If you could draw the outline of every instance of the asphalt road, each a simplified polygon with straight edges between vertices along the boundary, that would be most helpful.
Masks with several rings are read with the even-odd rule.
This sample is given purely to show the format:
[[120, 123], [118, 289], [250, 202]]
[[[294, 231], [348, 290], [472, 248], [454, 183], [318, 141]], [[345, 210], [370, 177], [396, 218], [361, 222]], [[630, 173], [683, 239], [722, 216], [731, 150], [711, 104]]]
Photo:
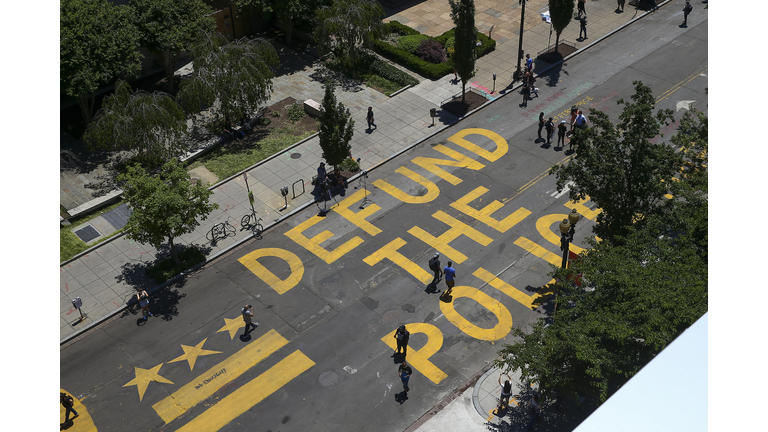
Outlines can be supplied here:
[[[656, 14], [622, 31], [539, 79], [540, 96], [521, 109], [518, 93], [506, 97], [381, 166], [371, 170], [366, 184], [370, 201], [361, 211], [362, 184], [354, 182], [323, 219], [314, 206], [267, 232], [262, 239], [246, 243], [157, 295], [151, 307], [156, 316], [143, 324], [139, 311], [133, 309], [60, 348], [60, 386], [82, 401], [81, 419], [70, 430], [85, 430], [89, 417], [98, 431], [322, 431], [403, 430], [493, 360], [502, 344], [513, 342], [510, 326], [523, 326], [548, 313], [551, 306], [538, 295], [546, 294], [551, 262], [560, 262], [557, 224], [571, 208], [567, 194], [558, 194], [547, 169], [571, 156], [559, 148], [535, 142], [537, 113], [564, 118], [572, 104], [602, 109], [616, 119], [620, 110], [615, 101], [632, 96], [634, 79], [643, 81], [658, 97], [657, 107], [674, 109], [689, 104], [707, 112], [707, 21], [681, 29], [677, 18]], [[443, 267], [451, 259], [458, 275], [452, 298], [443, 300], [426, 285], [432, 279], [426, 262], [439, 250]], [[407, 399], [403, 398], [392, 334], [399, 324], [406, 324], [412, 334], [407, 358], [414, 370]], [[252, 303], [259, 326], [244, 342], [240, 306]], [[577, 225], [576, 244], [590, 234], [595, 205], [588, 201], [578, 209], [587, 216]], [[435, 158], [454, 162], [456, 166], [433, 164]]]

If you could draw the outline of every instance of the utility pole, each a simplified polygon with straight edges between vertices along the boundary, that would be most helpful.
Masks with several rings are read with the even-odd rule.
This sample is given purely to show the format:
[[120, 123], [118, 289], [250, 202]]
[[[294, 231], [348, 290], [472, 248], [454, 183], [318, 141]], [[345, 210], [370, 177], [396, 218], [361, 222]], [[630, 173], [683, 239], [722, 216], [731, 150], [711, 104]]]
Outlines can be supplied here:
[[521, 19], [519, 34], [519, 44], [517, 60], [517, 66], [515, 72], [516, 77], [513, 77], [514, 81], [522, 78], [521, 69], [521, 61], [523, 57], [523, 50], [522, 46], [523, 42], [524, 15], [525, 11], [525, 5], [527, 2], [527, 0], [519, 0], [519, 4], [522, 4]]

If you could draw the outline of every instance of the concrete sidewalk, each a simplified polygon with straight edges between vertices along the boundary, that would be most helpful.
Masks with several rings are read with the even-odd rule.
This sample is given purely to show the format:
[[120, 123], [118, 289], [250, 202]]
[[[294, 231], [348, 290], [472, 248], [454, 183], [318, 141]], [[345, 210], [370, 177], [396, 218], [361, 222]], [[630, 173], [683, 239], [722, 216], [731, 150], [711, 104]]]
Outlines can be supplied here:
[[[361, 168], [367, 171], [458, 121], [457, 116], [439, 109], [441, 103], [461, 91], [461, 84], [452, 84], [453, 75], [449, 75], [436, 81], [422, 80], [420, 84], [390, 98], [361, 84], [347, 83], [337, 88], [337, 98], [349, 108], [356, 122], [352, 146], [352, 156], [361, 158]], [[60, 266], [60, 335], [63, 342], [105, 319], [124, 310], [138, 290], [152, 291], [157, 288], [144, 271], [148, 265], [169, 255], [165, 247], [160, 250], [128, 240], [123, 234], [100, 244]], [[248, 169], [249, 186], [256, 199], [254, 206], [266, 228], [313, 203], [310, 181], [321, 160], [321, 152], [316, 135]], [[211, 259], [250, 238], [250, 232], [239, 226], [240, 218], [250, 212], [245, 181], [239, 173], [214, 185], [211, 200], [221, 206], [195, 231], [176, 240], [179, 245], [198, 245]], [[470, 84], [491, 100], [499, 97], [499, 90], [491, 94], [493, 72], [498, 74], [496, 89], [507, 88], [509, 75], [516, 65], [517, 39], [506, 37], [502, 27], [514, 33], [519, 26], [518, 4], [508, 7], [509, 11], [500, 14], [487, 5], [501, 2], [476, 1], [477, 10], [489, 16], [487, 23], [477, 18], [478, 30], [488, 23], [496, 23], [492, 35], [499, 42], [495, 51], [478, 60], [476, 77]], [[317, 62], [276, 77], [269, 105], [290, 96], [298, 100], [314, 99], [321, 102], [324, 93], [321, 69]], [[580, 48], [607, 35], [645, 13], [627, 6], [625, 13], [616, 13], [614, 1], [588, 2], [590, 40], [575, 43]], [[428, 34], [438, 34], [444, 31], [433, 19], [440, 16], [444, 21], [450, 10], [447, 2], [432, 0], [393, 14], [387, 19], [397, 19]], [[547, 9], [547, 0], [531, 0], [527, 5], [523, 51], [534, 54], [547, 48], [550, 25], [540, 20], [539, 14]], [[206, 237], [212, 226], [228, 219], [236, 230], [234, 235], [212, 244]], [[378, 128], [367, 134], [365, 116], [368, 105], [374, 107]], [[573, 23], [562, 33], [561, 40], [575, 41], [578, 34], [578, 23]], [[287, 210], [278, 211], [285, 203], [279, 188], [296, 184], [296, 197], [290, 190]], [[96, 218], [90, 224], [103, 235], [108, 235], [109, 225]], [[81, 297], [85, 319], [81, 319], [71, 300]], [[435, 126], [429, 116], [429, 108], [439, 108]], [[656, 13], [676, 13], [673, 5]], [[540, 94], [546, 99], [546, 89], [543, 85]], [[351, 186], [346, 193], [355, 193]], [[536, 65], [536, 70], [541, 71], [542, 65]]]

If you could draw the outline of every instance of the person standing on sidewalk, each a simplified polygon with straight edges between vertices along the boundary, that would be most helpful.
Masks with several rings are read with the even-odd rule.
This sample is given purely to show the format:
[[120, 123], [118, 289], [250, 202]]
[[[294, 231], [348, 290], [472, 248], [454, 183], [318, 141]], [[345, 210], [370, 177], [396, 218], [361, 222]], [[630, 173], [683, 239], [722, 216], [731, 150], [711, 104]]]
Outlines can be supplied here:
[[405, 393], [407, 393], [409, 390], [408, 382], [412, 374], [412, 369], [404, 359], [402, 363], [398, 369], [398, 374], [401, 379]]
[[397, 347], [396, 354], [399, 354], [401, 349], [403, 350], [403, 355], [406, 356], [407, 354], [407, 346], [409, 339], [410, 335], [405, 326], [406, 325], [401, 325], [397, 330], [394, 336], [396, 340]]
[[[505, 374], [500, 374], [498, 381], [501, 388], [501, 393], [499, 402], [498, 407], [499, 410], [509, 406], [509, 399], [512, 393], [512, 386], [510, 382], [511, 378], [508, 374], [504, 373]], [[506, 375], [508, 379], [502, 385], [501, 380], [501, 376]]]
[[443, 271], [440, 267], [439, 253], [435, 253], [434, 257], [430, 259], [429, 263], [429, 267], [434, 273], [434, 277], [430, 285], [434, 285], [436, 287], [437, 284], [442, 278]]
[[[585, 14], [583, 17], [579, 19], [580, 23], [580, 34], [579, 38], [580, 40], [584, 40], [588, 38], [587, 35], [587, 17]], [[582, 38], [582, 34], [583, 32], [583, 36]]]
[[543, 111], [542, 113], [541, 111], [538, 120], [538, 130], [537, 132], [539, 141], [541, 138], [542, 140], [541, 132], [545, 125], [545, 120]]
[[443, 295], [450, 295], [455, 284], [455, 280], [456, 274], [455, 269], [452, 268], [452, 262], [448, 261], [447, 265], [444, 269], [445, 281], [448, 288]]
[[243, 337], [247, 337], [251, 330], [257, 328], [258, 322], [254, 324], [252, 321], [253, 313], [253, 306], [249, 304], [244, 306], [241, 310], [242, 315], [245, 325], [245, 329]]
[[617, 0], [617, 10], [620, 9], [622, 13], [624, 10], [625, 0]]
[[148, 318], [148, 316], [154, 316], [149, 310], [149, 300], [147, 292], [143, 290], [136, 295], [137, 299], [140, 303], [141, 308], [144, 320], [146, 321]]
[[579, 16], [583, 13], [585, 15], [586, 15], [585, 6], [586, 0], [578, 0], [578, 12], [577, 17]]
[[69, 423], [69, 418], [70, 412], [74, 414], [73, 419], [78, 417], [79, 415], [75, 409], [73, 408], [74, 400], [71, 395], [67, 395], [66, 393], [60, 392], [60, 401], [61, 405], [65, 408], [65, 423]]
[[682, 25], [686, 27], [687, 27], [687, 18], [689, 14], [693, 9], [691, 3], [690, 5], [690, 1], [686, 1], [686, 3], [683, 9], [682, 10], [684, 13], [684, 21]]
[[546, 123], [545, 125], [547, 137], [546, 143], [547, 145], [551, 144], [551, 141], [554, 135], [555, 126], [553, 122], [553, 118], [551, 116]]
[[522, 106], [527, 107], [527, 102], [529, 98], [530, 94], [530, 89], [528, 85], [528, 81], [525, 77], [524, 80], [522, 89], [523, 97], [523, 101]]
[[368, 129], [370, 130], [373, 128], [370, 126], [377, 128], [377, 126], [374, 122], [374, 114], [372, 110], [372, 107], [368, 107], [367, 117]]

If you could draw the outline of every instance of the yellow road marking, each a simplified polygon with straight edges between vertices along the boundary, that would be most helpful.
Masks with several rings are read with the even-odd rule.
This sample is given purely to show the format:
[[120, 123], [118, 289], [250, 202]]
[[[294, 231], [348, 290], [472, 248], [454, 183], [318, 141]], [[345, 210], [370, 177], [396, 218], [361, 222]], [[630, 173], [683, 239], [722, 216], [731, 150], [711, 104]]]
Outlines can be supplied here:
[[423, 204], [432, 201], [438, 197], [440, 192], [439, 187], [433, 182], [408, 168], [400, 166], [395, 172], [400, 174], [413, 181], [421, 185], [427, 189], [427, 193], [420, 196], [414, 196], [407, 194], [400, 189], [394, 186], [382, 179], [378, 179], [373, 182], [374, 186], [403, 202], [413, 204]]
[[217, 333], [227, 331], [229, 333], [231, 340], [234, 339], [235, 334], [237, 334], [239, 330], [244, 327], [244, 322], [241, 315], [240, 317], [234, 319], [224, 318], [225, 322], [225, 325], [217, 331]]
[[[478, 128], [468, 128], [460, 131], [448, 138], [447, 140], [452, 142], [482, 157], [491, 162], [495, 162], [496, 161], [508, 152], [508, 145], [506, 140], [498, 134], [490, 130]], [[496, 151], [490, 152], [465, 139], [466, 136], [471, 134], [476, 134], [484, 136], [492, 140], [496, 145]]]
[[479, 210], [469, 206], [469, 203], [479, 198], [490, 190], [482, 186], [475, 189], [456, 201], [450, 204], [450, 206], [478, 220], [502, 233], [505, 232], [531, 214], [532, 212], [522, 207], [500, 221], [490, 217], [493, 213], [503, 208], [504, 204], [496, 200], [493, 201], [486, 206]]
[[327, 229], [323, 231], [310, 239], [303, 235], [304, 231], [325, 220], [325, 218], [316, 215], [303, 222], [285, 233], [286, 236], [324, 261], [329, 264], [337, 260], [350, 251], [364, 242], [364, 240], [358, 236], [353, 237], [331, 252], [319, 245], [335, 235]]
[[[473, 287], [467, 286], [457, 286], [453, 288], [451, 295], [453, 298], [451, 302], [440, 302], [440, 309], [447, 319], [466, 334], [478, 340], [491, 341], [502, 339], [511, 331], [513, 323], [513, 319], [510, 312], [502, 303], [483, 292]], [[490, 311], [496, 316], [498, 323], [492, 328], [488, 329], [480, 327], [469, 321], [458, 312], [455, 308], [457, 298], [469, 298], [475, 301]]]
[[[524, 185], [511, 197], [504, 200], [505, 203], [512, 200], [524, 192], [546, 176], [548, 176], [551, 170], [551, 167], [545, 171], [541, 173]], [[562, 164], [572, 158], [572, 156], [566, 156], [556, 164]]]
[[226, 359], [208, 370], [166, 398], [153, 405], [153, 408], [166, 424], [170, 422], [211, 395], [215, 392], [288, 343], [288, 340], [284, 338], [274, 330], [271, 330]]
[[570, 201], [563, 205], [571, 210], [575, 208], [580, 215], [586, 218], [594, 221], [598, 214], [602, 212], [602, 209], [598, 208], [594, 210], [590, 209], [583, 204], [590, 200], [590, 196], [585, 196], [584, 200], [576, 201]]
[[[59, 391], [73, 397], [74, 402], [73, 407], [78, 414], [77, 418], [73, 420], [74, 413], [70, 415], [70, 421], [72, 421], [72, 426], [66, 429], [68, 432], [97, 432], [97, 429], [87, 408], [80, 400], [69, 392], [62, 389]], [[66, 410], [59, 402], [60, 412], [60, 423], [63, 424], [65, 417]]]
[[442, 178], [453, 185], [458, 185], [463, 180], [455, 176], [442, 169], [437, 165], [453, 166], [475, 170], [479, 170], [485, 167], [485, 165], [473, 159], [447, 147], [441, 144], [432, 147], [437, 151], [455, 159], [455, 160], [440, 159], [424, 157], [419, 156], [412, 159], [411, 162]]
[[142, 400], [148, 386], [151, 381], [154, 381], [158, 383], [163, 383], [174, 384], [173, 382], [159, 375], [159, 369], [162, 367], [163, 363], [160, 364], [150, 369], [145, 369], [137, 367], [134, 368], [135, 378], [122, 387], [137, 386], [138, 394], [139, 392], [140, 401]]
[[468, 257], [448, 244], [455, 240], [460, 236], [463, 235], [484, 246], [488, 245], [494, 240], [468, 225], [440, 210], [431, 215], [436, 219], [450, 226], [450, 229], [437, 237], [430, 234], [418, 226], [411, 228], [408, 233], [421, 240], [457, 263], [463, 263]]
[[362, 260], [370, 266], [374, 265], [385, 259], [387, 259], [405, 270], [418, 280], [425, 284], [432, 282], [433, 275], [429, 273], [399, 252], [398, 249], [406, 244], [406, 241], [399, 237], [389, 243]]
[[190, 370], [193, 370], [194, 366], [198, 357], [201, 356], [216, 354], [221, 353], [220, 351], [215, 351], [203, 349], [202, 347], [207, 340], [206, 338], [197, 345], [193, 347], [181, 344], [181, 346], [184, 351], [184, 355], [180, 356], [173, 360], [169, 361], [169, 363], [177, 362], [185, 360], [189, 362]]
[[561, 265], [562, 257], [558, 255], [553, 253], [541, 246], [526, 238], [521, 236], [513, 243], [534, 255], [547, 261], [557, 266]]
[[364, 199], [366, 195], [372, 193], [361, 189], [343, 200], [339, 204], [335, 209], [336, 213], [343, 217], [365, 231], [369, 235], [374, 236], [383, 231], [366, 220], [370, 216], [381, 209], [377, 204], [370, 204], [362, 210], [354, 212], [349, 209], [350, 206]]
[[[292, 252], [278, 248], [262, 248], [249, 253], [237, 260], [277, 292], [283, 294], [298, 284], [303, 276], [304, 272], [304, 265], [300, 258]], [[290, 267], [291, 274], [283, 280], [278, 277], [257, 260], [260, 258], [269, 256], [280, 258], [287, 262]]]
[[216, 432], [263, 400], [286, 384], [316, 364], [300, 351], [296, 350], [271, 368], [222, 399], [203, 413], [176, 431], [179, 432], [197, 432], [201, 431]]
[[674, 86], [665, 92], [657, 98], [655, 104], [657, 104], [663, 100], [668, 98], [671, 94], [678, 90], [683, 86], [697, 77], [708, 70], [708, 65], [704, 69], [699, 72], [695, 72], [694, 74], [690, 75]]
[[[552, 224], [559, 223], [564, 219], [568, 219], [566, 214], [551, 214], [543, 216], [536, 221], [536, 228], [543, 238], [549, 241], [553, 244], [559, 247], [561, 237], [552, 230]], [[580, 254], [584, 249], [572, 243], [570, 243], [569, 249], [575, 253]]]
[[[407, 360], [410, 365], [435, 384], [438, 384], [447, 377], [447, 374], [441, 370], [428, 359], [440, 350], [443, 344], [443, 335], [439, 328], [431, 324], [425, 323], [412, 323], [405, 325], [411, 336], [417, 333], [424, 333], [428, 338], [426, 343], [421, 349], [417, 350], [413, 349], [408, 344], [408, 351]], [[392, 349], [396, 351], [396, 343], [394, 337], [396, 329], [386, 335], [381, 340]]]
[[473, 274], [473, 275], [494, 288], [495, 288], [517, 301], [528, 308], [535, 309], [534, 303], [538, 296], [534, 295], [528, 295], [514, 287], [508, 283], [500, 279], [482, 267], [479, 267]]

